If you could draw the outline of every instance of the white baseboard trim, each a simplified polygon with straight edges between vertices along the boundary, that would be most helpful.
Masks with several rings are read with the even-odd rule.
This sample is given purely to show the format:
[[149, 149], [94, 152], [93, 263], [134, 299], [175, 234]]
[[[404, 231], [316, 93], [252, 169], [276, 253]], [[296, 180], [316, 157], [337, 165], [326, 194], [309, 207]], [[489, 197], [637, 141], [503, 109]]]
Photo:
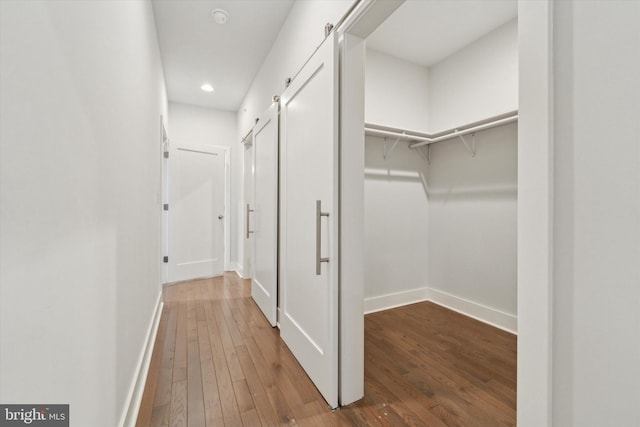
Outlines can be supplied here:
[[364, 314], [368, 314], [389, 309], [424, 301], [429, 299], [428, 288], [420, 288], [416, 289], [405, 291], [379, 296], [364, 299]]
[[149, 367], [159, 325], [163, 306], [162, 295], [162, 290], [158, 296], [155, 310], [146, 338], [146, 342], [138, 361], [136, 372], [129, 390], [118, 426], [122, 427], [134, 427], [136, 423], [144, 390], [147, 378]]
[[368, 314], [425, 301], [429, 301], [508, 332], [517, 334], [517, 317], [466, 299], [455, 296], [433, 288], [424, 287], [365, 299], [364, 304], [364, 314]]
[[243, 265], [239, 264], [236, 264], [234, 269], [232, 270], [241, 278], [246, 278], [243, 273], [244, 273], [244, 269]]
[[240, 267], [239, 269], [233, 270], [240, 278], [245, 279], [250, 279], [252, 278], [251, 275], [246, 272]]
[[483, 305], [478, 303], [467, 300], [433, 288], [428, 288], [429, 300], [434, 303], [442, 306], [500, 329], [504, 330], [513, 334], [517, 334], [517, 316], [512, 315]]

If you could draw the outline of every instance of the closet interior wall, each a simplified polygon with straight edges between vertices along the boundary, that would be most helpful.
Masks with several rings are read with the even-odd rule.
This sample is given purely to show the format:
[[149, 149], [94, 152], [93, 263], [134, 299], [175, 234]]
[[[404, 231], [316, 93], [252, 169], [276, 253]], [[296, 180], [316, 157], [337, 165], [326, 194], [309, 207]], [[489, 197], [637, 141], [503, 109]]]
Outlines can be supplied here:
[[405, 143], [401, 143], [385, 160], [383, 153], [385, 142], [383, 138], [367, 136], [365, 147], [365, 181], [364, 185], [365, 203], [364, 207], [365, 215], [364, 221], [365, 239], [364, 245], [365, 275], [365, 312], [376, 311], [412, 301], [423, 299], [424, 288], [428, 280], [428, 201], [426, 181], [427, 165], [419, 155]]
[[[406, 141], [401, 141], [389, 152], [396, 139], [367, 136], [365, 152], [365, 313], [423, 300], [431, 300], [513, 332], [517, 330], [516, 293], [517, 122], [466, 135], [469, 145], [475, 137], [476, 153], [472, 156], [459, 137], [430, 145], [429, 163]], [[437, 63], [426, 67], [368, 48], [366, 62], [365, 123], [431, 134], [458, 127], [518, 109], [517, 62], [517, 20], [513, 19]]]

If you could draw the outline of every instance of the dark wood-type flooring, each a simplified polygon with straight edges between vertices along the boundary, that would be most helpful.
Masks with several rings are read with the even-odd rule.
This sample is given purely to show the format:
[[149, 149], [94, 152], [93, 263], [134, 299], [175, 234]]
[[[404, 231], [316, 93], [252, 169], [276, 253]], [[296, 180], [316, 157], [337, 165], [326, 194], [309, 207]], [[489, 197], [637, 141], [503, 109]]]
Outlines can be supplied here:
[[232, 272], [223, 277], [170, 285], [165, 292], [165, 302], [137, 423], [137, 427], [158, 426], [267, 426], [288, 425], [311, 426], [479, 426], [486, 427], [515, 425], [516, 389], [516, 340], [515, 336], [428, 302], [420, 303], [368, 315], [365, 319], [365, 397], [361, 401], [335, 411], [331, 411], [279, 336], [278, 330], [270, 327], [250, 296], [250, 282], [239, 278]]

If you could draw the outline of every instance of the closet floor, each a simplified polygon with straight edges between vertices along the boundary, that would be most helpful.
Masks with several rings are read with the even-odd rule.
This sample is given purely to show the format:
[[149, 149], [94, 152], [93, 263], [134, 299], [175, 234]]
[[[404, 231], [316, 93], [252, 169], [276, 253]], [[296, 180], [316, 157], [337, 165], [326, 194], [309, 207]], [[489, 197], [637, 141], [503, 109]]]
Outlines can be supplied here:
[[279, 336], [278, 330], [270, 327], [250, 296], [250, 281], [241, 279], [233, 273], [227, 273], [222, 277], [182, 283], [166, 287], [164, 306], [136, 426], [274, 426], [279, 425], [322, 426], [409, 425], [432, 426], [484, 426], [515, 425], [516, 387], [516, 337], [512, 335], [428, 302], [372, 314], [365, 316], [365, 399], [339, 410], [331, 411]]

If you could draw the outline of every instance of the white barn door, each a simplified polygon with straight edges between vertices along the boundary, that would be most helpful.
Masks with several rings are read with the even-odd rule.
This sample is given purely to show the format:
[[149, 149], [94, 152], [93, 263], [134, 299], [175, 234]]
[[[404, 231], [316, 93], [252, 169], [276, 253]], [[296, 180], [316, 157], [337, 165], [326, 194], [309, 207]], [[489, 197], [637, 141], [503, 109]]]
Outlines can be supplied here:
[[252, 296], [272, 326], [276, 326], [277, 316], [277, 288], [278, 213], [278, 104], [274, 103], [257, 122], [253, 130], [254, 180], [253, 190], [254, 194], [253, 231], [253, 259]]
[[331, 33], [281, 96], [281, 236], [281, 336], [331, 407], [338, 407], [338, 187], [338, 79], [337, 38]]
[[168, 215], [169, 229], [168, 248], [169, 254], [168, 281], [173, 282], [220, 275], [224, 273], [225, 249], [225, 235], [224, 231], [226, 159], [227, 152], [224, 148], [202, 145], [188, 145], [176, 143], [170, 145], [169, 170], [169, 208]]
[[253, 222], [254, 218], [254, 206], [255, 202], [254, 197], [254, 152], [253, 135], [251, 132], [244, 141], [244, 237], [244, 245], [242, 277], [248, 279], [253, 277], [254, 251], [254, 226]]

